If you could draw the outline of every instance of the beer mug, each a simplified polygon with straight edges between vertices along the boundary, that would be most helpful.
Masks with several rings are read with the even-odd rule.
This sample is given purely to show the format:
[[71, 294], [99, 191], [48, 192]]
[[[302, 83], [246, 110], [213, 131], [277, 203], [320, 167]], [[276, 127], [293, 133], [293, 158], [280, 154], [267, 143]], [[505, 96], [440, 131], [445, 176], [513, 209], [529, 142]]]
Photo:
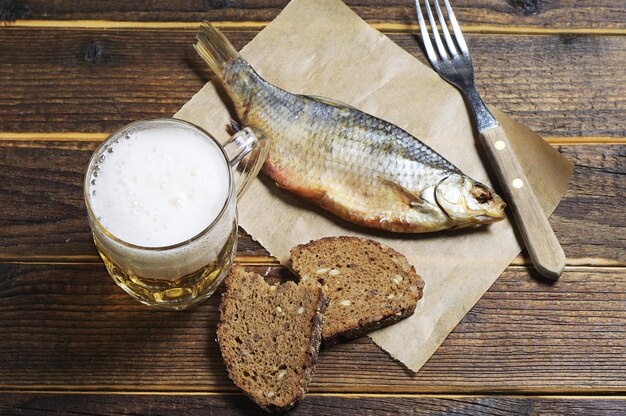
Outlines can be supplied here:
[[246, 128], [236, 133], [223, 145], [205, 131], [187, 122], [175, 119], [156, 119], [134, 122], [111, 134], [97, 149], [91, 158], [85, 175], [84, 196], [94, 241], [110, 275], [121, 288], [144, 304], [165, 309], [181, 310], [198, 303], [212, 295], [227, 273], [233, 261], [237, 244], [237, 203], [260, 169], [267, 155], [269, 144], [264, 134], [256, 129]]

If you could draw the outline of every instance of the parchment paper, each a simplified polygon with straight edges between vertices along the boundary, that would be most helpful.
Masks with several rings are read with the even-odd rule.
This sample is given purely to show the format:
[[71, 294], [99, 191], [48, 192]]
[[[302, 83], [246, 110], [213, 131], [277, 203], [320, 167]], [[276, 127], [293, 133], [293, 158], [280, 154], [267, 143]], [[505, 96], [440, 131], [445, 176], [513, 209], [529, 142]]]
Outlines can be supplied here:
[[[491, 183], [481, 158], [463, 98], [433, 71], [369, 25], [338, 0], [293, 0], [279, 15], [240, 52], [266, 80], [292, 92], [332, 97], [398, 125], [429, 145], [471, 177], [485, 183]], [[522, 249], [509, 220], [479, 229], [414, 236], [379, 234], [348, 224], [280, 190], [264, 177], [256, 180], [239, 205], [239, 224], [284, 264], [288, 264], [289, 248], [324, 236], [355, 235], [374, 238], [405, 254], [425, 282], [424, 295], [412, 317], [369, 335], [377, 344], [414, 371], [419, 369]], [[505, 128], [545, 211], [550, 214], [563, 196], [572, 170], [572, 165], [535, 134], [522, 125], [495, 111], [497, 117]], [[174, 116], [200, 125], [223, 141], [228, 137], [225, 127], [231, 116], [210, 82]]]

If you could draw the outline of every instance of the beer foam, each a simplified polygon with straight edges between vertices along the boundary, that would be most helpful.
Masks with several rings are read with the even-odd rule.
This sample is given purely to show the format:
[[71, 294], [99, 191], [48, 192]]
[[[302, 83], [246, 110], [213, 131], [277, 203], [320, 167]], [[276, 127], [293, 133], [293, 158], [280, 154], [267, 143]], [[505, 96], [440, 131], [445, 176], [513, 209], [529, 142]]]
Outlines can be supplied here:
[[206, 229], [217, 217], [226, 203], [229, 191], [229, 168], [218, 145], [193, 129], [182, 126], [158, 124], [120, 133], [119, 137], [109, 143], [99, 154], [88, 185], [88, 193], [93, 213], [108, 232], [128, 243], [145, 247], [160, 247], [174, 245], [188, 240]]

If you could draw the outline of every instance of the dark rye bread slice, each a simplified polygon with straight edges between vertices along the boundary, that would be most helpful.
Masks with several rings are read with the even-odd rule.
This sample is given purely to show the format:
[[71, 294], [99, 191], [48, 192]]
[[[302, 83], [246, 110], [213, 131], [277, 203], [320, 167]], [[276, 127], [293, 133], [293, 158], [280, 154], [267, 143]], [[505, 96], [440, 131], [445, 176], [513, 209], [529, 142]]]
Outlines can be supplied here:
[[260, 406], [270, 412], [287, 410], [303, 397], [313, 372], [320, 346], [323, 314], [328, 302], [320, 288], [288, 282], [270, 286], [259, 274], [248, 272], [239, 266], [234, 265], [225, 281], [227, 290], [222, 297], [217, 334], [218, 343], [230, 378], [238, 387]]
[[291, 251], [292, 268], [300, 277], [301, 282], [315, 282], [323, 287], [325, 295], [331, 299], [324, 316], [323, 339], [324, 345], [330, 345], [363, 335], [375, 329], [390, 325], [413, 314], [418, 300], [421, 298], [424, 285], [423, 281], [403, 255], [392, 249], [375, 241], [352, 237], [328, 237], [295, 247]]

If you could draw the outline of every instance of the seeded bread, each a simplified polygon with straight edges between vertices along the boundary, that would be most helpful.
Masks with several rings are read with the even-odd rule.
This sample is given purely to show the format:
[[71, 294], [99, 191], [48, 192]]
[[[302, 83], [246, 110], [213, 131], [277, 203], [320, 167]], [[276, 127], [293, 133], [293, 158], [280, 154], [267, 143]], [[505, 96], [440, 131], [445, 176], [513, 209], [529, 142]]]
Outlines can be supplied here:
[[217, 336], [222, 356], [230, 378], [237, 386], [262, 408], [270, 412], [287, 410], [303, 397], [313, 372], [320, 346], [323, 314], [328, 302], [321, 288], [289, 282], [270, 286], [259, 274], [247, 272], [240, 266], [234, 266], [225, 281], [227, 290], [221, 301]]
[[300, 277], [300, 281], [313, 285], [321, 285], [330, 302], [324, 316], [323, 339], [324, 345], [330, 345], [363, 335], [375, 329], [390, 325], [413, 314], [418, 300], [421, 298], [424, 285], [423, 281], [403, 255], [394, 250], [375, 241], [352, 237], [328, 237], [298, 246], [291, 250], [292, 267]]

